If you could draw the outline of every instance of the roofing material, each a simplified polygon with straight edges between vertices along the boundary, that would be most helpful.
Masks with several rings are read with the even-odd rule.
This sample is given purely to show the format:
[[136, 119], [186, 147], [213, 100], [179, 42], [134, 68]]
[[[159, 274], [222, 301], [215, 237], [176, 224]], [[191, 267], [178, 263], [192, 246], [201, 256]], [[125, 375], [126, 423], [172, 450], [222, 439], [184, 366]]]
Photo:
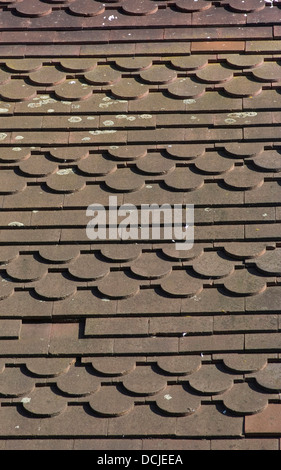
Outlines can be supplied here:
[[[35, 1], [1, 2], [0, 89], [1, 104], [0, 191], [1, 208], [0, 255], [1, 270], [0, 297], [0, 448], [127, 449], [280, 449], [280, 300], [281, 296], [280, 127], [280, 30], [281, 10], [280, 1], [110, 1]], [[172, 240], [90, 240], [86, 231], [88, 206], [95, 202], [108, 208], [109, 197], [115, 197], [118, 204], [195, 204], [195, 242], [192, 250], [177, 250]]]

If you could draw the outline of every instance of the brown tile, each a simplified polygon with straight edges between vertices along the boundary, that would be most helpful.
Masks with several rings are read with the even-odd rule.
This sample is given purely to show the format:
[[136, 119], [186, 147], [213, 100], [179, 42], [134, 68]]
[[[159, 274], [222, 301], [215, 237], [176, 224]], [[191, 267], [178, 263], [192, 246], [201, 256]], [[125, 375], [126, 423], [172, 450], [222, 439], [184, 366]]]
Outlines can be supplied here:
[[16, 440], [7, 440], [5, 450], [47, 450], [72, 450], [74, 447], [74, 439], [28, 439], [20, 440], [14, 439]]
[[175, 435], [176, 418], [172, 417], [162, 416], [153, 412], [148, 405], [135, 407], [133, 411], [127, 415], [119, 417], [109, 421], [108, 436], [120, 436], [124, 435], [129, 436], [151, 436], [164, 435], [166, 436]]
[[230, 8], [234, 11], [241, 12], [245, 12], [260, 11], [264, 9], [265, 8], [265, 4], [263, 0], [249, 0], [245, 2], [238, 0], [238, 2], [236, 2], [232, 0], [230, 0], [229, 3]]
[[133, 354], [149, 354], [178, 353], [178, 338], [165, 338], [151, 337], [149, 338], [116, 338], [114, 341], [114, 348], [113, 352], [117, 355], [124, 354], [130, 355]]
[[105, 298], [102, 296], [96, 297], [91, 290], [79, 290], [73, 298], [69, 297], [63, 300], [57, 300], [54, 305], [53, 314], [55, 317], [59, 317], [64, 316], [64, 312], [67, 310], [69, 316], [72, 317], [84, 315], [86, 311], [88, 315], [94, 315], [100, 313], [104, 315], [109, 314], [115, 314], [117, 306], [115, 299]]
[[85, 335], [89, 337], [100, 336], [111, 336], [144, 335], [148, 335], [148, 319], [144, 318], [134, 318], [133, 320], [128, 318], [107, 318], [101, 319], [87, 318], [85, 326]]
[[233, 386], [233, 376], [222, 371], [215, 365], [207, 365], [207, 364], [200, 367], [202, 368], [189, 378], [189, 383], [193, 389], [200, 393], [207, 394], [218, 394], [223, 392], [228, 391], [227, 396], [228, 397], [230, 392], [229, 391]]
[[217, 409], [216, 405], [203, 405], [198, 412], [190, 416], [178, 418], [177, 423], [176, 432], [177, 436], [199, 437], [200, 436], [205, 438], [210, 437], [216, 437], [228, 435], [228, 437], [237, 437], [242, 436], [243, 430], [243, 417], [234, 417], [222, 412], [222, 410]]
[[109, 439], [111, 438], [103, 439], [94, 439], [89, 438], [87, 439], [75, 439], [74, 444], [74, 450], [110, 450], [108, 451], [117, 450], [142, 450], [142, 439], [128, 439], [124, 438], [120, 439]]
[[236, 372], [240, 373], [244, 372], [245, 373], [257, 372], [267, 366], [268, 354], [257, 354], [245, 353], [230, 353], [214, 355], [214, 359], [222, 359], [225, 366], [229, 369]]
[[52, 313], [53, 306], [51, 302], [41, 302], [38, 305], [38, 299], [31, 296], [29, 292], [23, 291], [15, 291], [13, 294], [3, 299], [0, 303], [0, 312], [2, 316], [8, 309], [10, 318], [31, 318], [49, 319]]
[[230, 451], [237, 450], [239, 451], [244, 450], [244, 451], [251, 450], [278, 450], [278, 439], [272, 438], [273, 439], [267, 438], [269, 439], [260, 438], [262, 439], [254, 438], [249, 439], [245, 438], [244, 439], [214, 440], [211, 441], [211, 450], [222, 450], [220, 451], [228, 450], [232, 450]]
[[210, 442], [207, 440], [202, 440], [182, 439], [145, 439], [142, 441], [143, 445], [142, 449], [145, 450], [210, 450]]
[[21, 320], [10, 320], [6, 319], [8, 320], [1, 320], [0, 325], [0, 334], [1, 339], [18, 339], [20, 335], [21, 327], [22, 323]]
[[235, 385], [232, 390], [228, 392], [223, 400], [223, 402], [227, 409], [235, 413], [242, 413], [254, 415], [263, 411], [268, 405], [269, 394], [262, 394], [257, 391], [247, 383], [241, 383]]
[[72, 323], [64, 324], [57, 323], [53, 325], [49, 343], [50, 349], [49, 348], [50, 354], [72, 354], [75, 350], [75, 354], [96, 354], [111, 355], [113, 351], [113, 339], [103, 338], [85, 339], [79, 340], [78, 335], [79, 323]]
[[[30, 323], [22, 324], [20, 335], [20, 339], [11, 339], [8, 341], [1, 341], [1, 355], [9, 356], [15, 356], [19, 357], [24, 356], [44, 355], [48, 354], [49, 343], [51, 330], [51, 323], [44, 323]], [[12, 383], [16, 385], [16, 383], [12, 377]], [[10, 315], [12, 318], [12, 313]], [[23, 315], [23, 312], [20, 313]], [[23, 378], [25, 377], [23, 374]]]
[[221, 51], [241, 52], [245, 50], [245, 42], [241, 41], [206, 41], [203, 42], [200, 41], [196, 42], [192, 42], [191, 47], [191, 51], [194, 52], [223, 52]]
[[261, 333], [259, 334], [246, 334], [245, 337], [245, 348], [247, 349], [258, 350], [264, 350], [277, 351], [280, 347], [280, 334], [278, 333]]
[[270, 404], [263, 412], [252, 416], [247, 416], [245, 419], [245, 432], [246, 436], [251, 435], [257, 435], [261, 434], [266, 435], [278, 434], [280, 431], [280, 421], [279, 417], [280, 411], [280, 404]]
[[251, 331], [249, 332], [262, 331], [277, 331], [278, 327], [278, 320], [277, 315], [272, 314], [272, 315], [267, 314], [265, 315], [252, 315], [248, 314], [246, 315], [235, 315], [235, 317], [229, 317], [225, 315], [217, 316], [214, 317], [214, 332], [229, 332], [233, 331], [242, 332]]
[[244, 334], [238, 334], [234, 335], [230, 334], [226, 334], [222, 335], [208, 335], [199, 337], [193, 336], [188, 337], [180, 338], [179, 343], [179, 352], [196, 352], [205, 353], [218, 351], [231, 351], [240, 350], [244, 348]]

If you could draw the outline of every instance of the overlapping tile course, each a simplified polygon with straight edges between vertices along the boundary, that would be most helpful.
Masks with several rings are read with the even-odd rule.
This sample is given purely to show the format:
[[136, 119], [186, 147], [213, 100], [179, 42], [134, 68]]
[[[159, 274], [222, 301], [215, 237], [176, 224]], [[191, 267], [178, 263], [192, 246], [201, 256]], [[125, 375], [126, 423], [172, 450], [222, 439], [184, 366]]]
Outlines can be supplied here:
[[[0, 161], [0, 244], [0, 448], [203, 449], [279, 449], [280, 432], [280, 345], [281, 251], [280, 173], [281, 169], [280, 108], [280, 4], [276, 1], [102, 1], [26, 1], [1, 2], [0, 91], [1, 134]], [[191, 250], [177, 250], [172, 240], [90, 240], [86, 233], [88, 205], [98, 203], [108, 207], [109, 197], [115, 196], [118, 204], [195, 204], [195, 244]]]

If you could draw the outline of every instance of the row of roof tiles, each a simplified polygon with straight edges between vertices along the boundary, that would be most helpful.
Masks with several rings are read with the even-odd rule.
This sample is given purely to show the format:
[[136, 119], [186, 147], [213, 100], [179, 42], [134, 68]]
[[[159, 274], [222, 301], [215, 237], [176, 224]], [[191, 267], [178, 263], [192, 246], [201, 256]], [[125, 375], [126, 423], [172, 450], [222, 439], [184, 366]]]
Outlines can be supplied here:
[[[251, 17], [256, 18], [252, 13], [256, 14], [269, 8], [273, 9], [275, 14], [279, 12], [278, 6], [278, 0], [266, 1], [268, 0], [230, 0], [217, 2], [213, 2], [205, 0], [185, 1], [187, 0], [160, 1], [138, 0], [99, 1], [83, 0], [72, 0], [57, 2], [47, 1], [42, 3], [40, 0], [32, 1], [28, 0], [12, 1], [7, 0], [1, 2], [4, 8], [4, 13], [9, 11], [13, 14], [29, 18], [44, 17], [56, 12], [64, 12], [69, 15], [94, 18], [92, 17], [98, 17], [99, 25], [109, 25], [109, 22], [122, 24], [122, 16], [125, 15], [136, 17], [141, 17], [141, 26], [144, 26], [143, 16], [157, 15], [157, 20], [162, 19], [161, 16], [166, 19], [180, 16], [178, 21], [183, 22], [182, 18], [191, 20], [191, 13], [202, 12], [207, 12], [209, 16], [216, 15], [220, 17], [223, 16], [226, 23], [233, 21], [233, 17], [237, 14], [238, 22], [244, 23], [246, 21], [242, 14], [249, 14], [249, 21], [251, 21]], [[212, 19], [208, 19], [208, 23], [212, 23]]]
[[198, 358], [187, 357], [186, 362], [193, 363], [194, 368], [197, 361], [197, 370], [181, 377], [167, 376], [150, 365], [139, 365], [128, 374], [124, 374], [120, 379], [100, 376], [93, 372], [91, 368], [84, 365], [80, 366], [71, 366], [68, 371], [55, 378], [45, 378], [41, 370], [41, 380], [21, 368], [15, 366], [2, 368], [0, 376], [1, 405], [21, 403], [24, 410], [31, 414], [41, 417], [52, 417], [65, 412], [67, 405], [71, 406], [75, 403], [88, 402], [92, 410], [102, 416], [121, 416], [132, 412], [134, 407], [142, 403], [155, 402], [157, 407], [167, 415], [178, 416], [188, 416], [197, 412], [203, 403], [213, 401], [223, 403], [226, 409], [239, 415], [245, 415], [259, 413], [267, 407], [268, 402], [275, 403], [279, 401], [280, 383], [280, 362], [271, 362], [262, 370], [256, 373], [247, 374], [246, 381], [242, 375], [229, 371], [220, 364], [203, 364], [198, 366]]

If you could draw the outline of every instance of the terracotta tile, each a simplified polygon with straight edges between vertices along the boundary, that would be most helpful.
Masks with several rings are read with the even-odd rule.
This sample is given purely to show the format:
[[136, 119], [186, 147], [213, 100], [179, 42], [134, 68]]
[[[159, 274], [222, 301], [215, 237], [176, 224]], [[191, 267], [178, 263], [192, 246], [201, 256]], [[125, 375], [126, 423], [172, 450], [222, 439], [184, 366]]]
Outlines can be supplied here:
[[112, 85], [119, 82], [122, 78], [120, 72], [109, 65], [99, 66], [98, 68], [85, 73], [84, 77], [87, 82], [94, 85]]
[[173, 273], [169, 275], [167, 279], [161, 282], [161, 287], [164, 291], [166, 293], [176, 297], [190, 297], [199, 295], [203, 288], [202, 282], [198, 279], [190, 276], [184, 271], [173, 271]]
[[273, 438], [272, 439], [268, 438], [268, 439], [264, 438], [260, 439], [256, 438], [250, 438], [252, 439], [243, 438], [245, 439], [213, 440], [211, 442], [211, 449], [214, 450], [232, 450], [230, 451], [237, 450], [239, 451], [244, 450], [244, 451], [251, 450], [277, 450], [278, 446], [278, 440]]
[[10, 320], [6, 319], [8, 320], [1, 320], [0, 325], [1, 329], [0, 336], [1, 334], [1, 339], [18, 339], [20, 335], [21, 325], [21, 320]]
[[247, 41], [246, 46], [246, 52], [262, 52], [266, 51], [266, 53], [270, 53], [278, 52], [280, 45], [280, 41], [276, 40], [271, 40], [267, 41], [263, 40], [261, 41], [257, 40], [259, 41]]
[[157, 407], [163, 412], [169, 415], [178, 416], [189, 416], [197, 412], [201, 405], [200, 398], [186, 391], [183, 386], [179, 385], [178, 386], [168, 387], [157, 397], [156, 402]]
[[116, 338], [114, 341], [114, 348], [113, 352], [117, 355], [122, 354], [156, 354], [171, 353], [173, 354], [178, 353], [178, 338], [161, 338], [153, 337], [151, 338]]
[[230, 0], [228, 3], [231, 9], [235, 11], [242, 12], [260, 11], [264, 9], [265, 5], [264, 0], [246, 0], [246, 2], [241, 1], [243, 0], [238, 0], [237, 2]]
[[229, 391], [223, 401], [225, 406], [230, 410], [234, 412], [242, 412], [246, 414], [251, 414], [251, 415], [262, 412], [268, 405], [268, 401], [269, 395], [262, 394], [255, 390], [246, 383], [241, 384], [237, 384], [230, 392]]
[[6, 446], [6, 450], [72, 450], [74, 446], [74, 440], [70, 439], [57, 439], [55, 440], [51, 439], [47, 439], [21, 440], [14, 439], [16, 440], [8, 440]]
[[[63, 353], [70, 354], [75, 351], [75, 354], [91, 354], [93, 353], [105, 355], [111, 355], [113, 351], [113, 339], [103, 338], [85, 339], [79, 340], [78, 335], [79, 323], [72, 323], [64, 324], [57, 323], [52, 325], [52, 331], [49, 342], [50, 350], [49, 348], [50, 353], [55, 355]], [[83, 387], [83, 382], [79, 385]]]
[[271, 363], [273, 364], [268, 364], [266, 368], [264, 370], [260, 371], [256, 374], [255, 380], [256, 380], [258, 384], [266, 390], [271, 392], [280, 390], [279, 389], [279, 381], [278, 377], [280, 368], [280, 364], [276, 363]]
[[280, 347], [280, 337], [279, 333], [261, 333], [259, 334], [246, 334], [245, 337], [245, 349], [254, 350], [266, 350], [275, 351], [277, 352]]
[[34, 287], [35, 292], [42, 298], [48, 300], [59, 300], [64, 299], [71, 296], [73, 297], [76, 292], [76, 287], [74, 283], [69, 280], [64, 276], [60, 273], [48, 273], [43, 282], [37, 282]]
[[247, 259], [255, 258], [259, 256], [264, 255], [266, 251], [266, 243], [260, 243], [248, 241], [243, 242], [233, 242], [224, 244], [224, 251], [234, 258], [241, 259]]
[[131, 78], [127, 78], [129, 79], [125, 79], [121, 80], [119, 84], [115, 84], [111, 89], [113, 96], [118, 97], [116, 98], [128, 100], [132, 99], [134, 100], [146, 97], [148, 95], [149, 91], [148, 87], [146, 85], [138, 83], [135, 79]]
[[164, 417], [153, 412], [148, 405], [144, 406], [135, 407], [133, 411], [127, 415], [119, 417], [109, 421], [108, 436], [118, 436], [127, 435], [125, 436], [139, 435], [143, 436], [152, 435], [156, 436], [162, 434], [163, 426], [165, 427], [165, 436], [175, 435], [176, 418], [172, 417]]
[[210, 450], [210, 444], [207, 439], [201, 441], [189, 439], [155, 439], [149, 438], [151, 439], [145, 439], [141, 442], [143, 442], [143, 450], [166, 450], [170, 449], [175, 450]]
[[205, 87], [204, 85], [193, 80], [188, 77], [180, 79], [168, 86], [168, 90], [170, 95], [176, 98], [180, 98], [185, 99], [190, 98], [194, 99], [199, 98], [204, 95], [205, 91]]
[[135, 335], [148, 335], [148, 320], [145, 318], [134, 318], [132, 322], [130, 319], [124, 318], [113, 319], [111, 318], [102, 320], [90, 318], [86, 320], [85, 333], [86, 336], [112, 336]]
[[179, 352], [199, 352], [203, 354], [210, 352], [234, 351], [238, 349], [243, 349], [244, 341], [244, 335], [242, 334], [230, 335], [232, 334], [226, 334], [224, 335], [211, 335], [201, 336], [198, 342], [198, 338], [190, 336], [188, 339], [188, 337], [180, 338], [179, 343]]
[[212, 7], [212, 3], [203, 1], [202, 0], [195, 4], [186, 5], [186, 4], [184, 1], [180, 0], [176, 2], [176, 7], [181, 11], [189, 11], [193, 12], [196, 11], [201, 11], [208, 10]]
[[67, 407], [67, 403], [66, 399], [52, 392], [52, 390], [48, 387], [41, 387], [28, 394], [27, 400], [23, 402], [23, 407], [25, 411], [29, 414], [33, 416], [45, 418], [50, 417], [57, 416], [64, 412]]
[[274, 8], [270, 9], [272, 8], [266, 8], [262, 10], [258, 10], [251, 12], [247, 15], [247, 21], [252, 24], [257, 25], [259, 25], [261, 22], [266, 21], [268, 25], [271, 22], [275, 23], [278, 19], [279, 13], [278, 9]]
[[93, 255], [81, 254], [77, 260], [68, 268], [68, 272], [75, 278], [81, 280], [87, 280], [100, 279], [109, 274], [110, 269], [108, 265], [100, 261]]
[[33, 3], [27, 0], [24, 0], [23, 2], [15, 7], [17, 11], [18, 12], [25, 16], [32, 17], [38, 17], [48, 15], [52, 12], [52, 7], [48, 5], [42, 5], [37, 2]]
[[280, 431], [280, 420], [278, 419], [280, 411], [280, 407], [279, 404], [270, 404], [263, 412], [252, 416], [247, 416], [245, 419], [245, 433], [247, 436], [252, 434], [257, 435], [261, 434], [266, 435], [278, 434]]
[[54, 90], [56, 95], [58, 99], [74, 101], [78, 101], [90, 98], [92, 94], [92, 87], [88, 86], [83, 86], [80, 81], [73, 79], [75, 80], [66, 80], [62, 85], [56, 85]]
[[251, 237], [255, 239], [259, 239], [261, 238], [266, 239], [270, 239], [274, 238], [279, 239], [280, 231], [280, 225], [281, 224], [277, 223], [273, 225], [263, 225], [255, 224], [254, 226], [250, 226], [246, 227], [246, 237]]
[[24, 80], [19, 79], [0, 86], [0, 96], [6, 100], [15, 101], [24, 101], [29, 100], [35, 97], [36, 95], [36, 89], [27, 84]]
[[[213, 330], [213, 317], [197, 317], [187, 316], [185, 317], [177, 317], [176, 323], [174, 317], [151, 318], [149, 322], [149, 330], [150, 334], [176, 334], [185, 335], [193, 333], [211, 333]], [[160, 366], [160, 362], [158, 360], [158, 365], [171, 373], [173, 369], [173, 358], [164, 358]], [[180, 368], [181, 364], [180, 358], [175, 358], [175, 368], [178, 367], [182, 374], [184, 370], [189, 370], [188, 367], [189, 363], [188, 358], [184, 357], [182, 361], [183, 367], [182, 371]]]
[[[65, 437], [65, 425], [69, 430], [73, 428], [73, 423], [75, 423], [75, 430], [72, 432], [76, 435], [84, 436], [93, 435], [106, 435], [107, 420], [98, 419], [84, 412], [83, 406], [75, 406], [66, 408], [66, 411], [57, 416], [55, 420], [52, 417], [43, 419], [40, 431], [40, 435], [48, 435], [54, 437], [58, 436], [61, 437]], [[69, 431], [69, 437], [73, 434]], [[38, 431], [36, 434], [39, 435]]]
[[[128, 16], [124, 22], [122, 28], [114, 29], [109, 30], [109, 41], [113, 43], [114, 42], [118, 43], [122, 42], [126, 42], [128, 46], [128, 41], [132, 42], [132, 46], [134, 46], [134, 42], [145, 41], [147, 37], [149, 41], [162, 41], [164, 32], [162, 28], [160, 27], [156, 29], [149, 29], [145, 30], [141, 29], [125, 29], [127, 24], [132, 25], [132, 16]], [[101, 31], [104, 33], [107, 31]]]
[[232, 66], [243, 69], [251, 69], [259, 66], [263, 64], [264, 60], [263, 56], [259, 55], [239, 54], [231, 54], [226, 57], [227, 63], [231, 66]]
[[209, 437], [223, 436], [226, 434], [230, 437], [237, 437], [242, 436], [243, 430], [243, 418], [230, 416], [226, 413], [224, 413], [214, 405], [209, 406], [205, 405], [195, 414], [185, 417], [178, 418], [176, 432], [177, 436], [183, 436], [196, 437], [200, 436]]
[[[150, 44], [142, 43], [136, 43], [136, 50], [135, 48], [137, 54], [162, 54], [160, 55], [189, 54], [190, 52], [190, 42], [180, 41], [182, 42], [176, 43], [172, 42], [168, 43], [155, 42]], [[185, 18], [183, 18], [182, 21], [185, 22], [185, 26], [187, 24]]]
[[101, 416], [106, 417], [106, 416], [115, 417], [126, 415], [133, 411], [134, 407], [134, 402], [132, 398], [125, 395], [119, 392], [115, 386], [111, 387], [104, 387], [98, 392], [90, 399], [89, 404], [92, 410], [97, 413]]
[[125, 356], [123, 357], [97, 357], [91, 359], [91, 364], [93, 369], [104, 376], [110, 376], [115, 377], [122, 376], [127, 374], [136, 369], [136, 358]]
[[86, 0], [82, 3], [78, 2], [74, 2], [74, 4], [69, 6], [69, 11], [80, 16], [85, 16], [90, 17], [95, 16], [101, 14], [105, 12], [105, 10], [104, 6], [99, 4], [96, 2], [90, 2]]
[[251, 298], [246, 299], [246, 311], [254, 311], [254, 309], [261, 311], [267, 310], [269, 312], [274, 312], [278, 311], [278, 297], [280, 294], [280, 286], [273, 286], [267, 288], [265, 292], [261, 293], [259, 296], [255, 296]]
[[[245, 50], [245, 42], [241, 41], [213, 41], [215, 42], [207, 41], [202, 42], [200, 41], [196, 42], [194, 41], [191, 45], [191, 51], [194, 52], [223, 52], [221, 51], [241, 52]], [[235, 18], [235, 22], [236, 24], [236, 20]], [[201, 17], [200, 20], [201, 22]]]
[[122, 3], [122, 8], [126, 13], [136, 15], [147, 15], [156, 13], [158, 9], [158, 5], [151, 5], [151, 3], [146, 0], [142, 0], [139, 2], [132, 1], [130, 2], [126, 1]]
[[245, 353], [237, 353], [223, 354], [215, 355], [213, 358], [222, 359], [225, 366], [229, 369], [235, 371], [239, 373], [249, 373], [258, 371], [262, 369], [267, 366], [268, 354], [255, 354]]
[[112, 439], [108, 438], [104, 439], [92, 439], [75, 439], [74, 446], [74, 450], [116, 450], [142, 450], [142, 439], [123, 439], [125, 438], [119, 439]]
[[46, 159], [43, 159], [41, 155], [35, 155], [30, 158], [21, 162], [19, 166], [22, 173], [29, 176], [40, 177], [46, 176], [59, 171], [57, 164]]
[[218, 394], [223, 392], [228, 391], [227, 396], [229, 396], [229, 391], [233, 386], [233, 380], [232, 376], [220, 371], [216, 365], [203, 365], [198, 372], [189, 378], [189, 383], [191, 387], [199, 392], [206, 394]]
[[[32, 323], [22, 324], [20, 336], [20, 342], [19, 339], [4, 341], [1, 342], [1, 354], [21, 357], [23, 355], [27, 357], [34, 355], [44, 355], [48, 353], [49, 342], [51, 329], [51, 323], [42, 323]], [[23, 374], [19, 376], [22, 377], [23, 381], [26, 379], [31, 379], [27, 375]], [[16, 381], [12, 378], [12, 386], [16, 385]], [[21, 381], [17, 384], [20, 385]], [[20, 314], [23, 315], [23, 312]]]
[[197, 77], [204, 82], [209, 83], [222, 83], [227, 82], [233, 79], [233, 74], [232, 70], [228, 69], [220, 64], [210, 64], [202, 70], [197, 71], [196, 74]]
[[116, 300], [110, 299], [106, 299], [102, 296], [98, 297], [94, 296], [90, 290], [82, 290], [77, 292], [74, 298], [69, 297], [63, 300], [56, 301], [53, 307], [53, 315], [58, 318], [64, 315], [65, 309], [69, 310], [68, 311], [68, 315], [73, 318], [77, 315], [84, 315], [86, 309], [87, 315], [94, 315], [100, 313], [103, 315], [111, 315], [116, 313]]
[[74, 359], [64, 358], [50, 358], [39, 357], [37, 358], [31, 358], [26, 361], [26, 366], [29, 371], [34, 374], [38, 377], [42, 376], [43, 377], [55, 377], [68, 372], [69, 369], [74, 361]]
[[214, 318], [214, 332], [223, 332], [238, 331], [242, 332], [249, 331], [276, 331], [278, 327], [277, 316], [273, 314], [271, 315], [250, 315], [248, 312], [247, 315], [237, 315], [233, 318], [223, 315]]
[[33, 256], [21, 256], [16, 260], [9, 264], [6, 270], [9, 276], [16, 280], [23, 281], [33, 281], [41, 279], [45, 277], [47, 273], [47, 269], [44, 265], [39, 263]]

